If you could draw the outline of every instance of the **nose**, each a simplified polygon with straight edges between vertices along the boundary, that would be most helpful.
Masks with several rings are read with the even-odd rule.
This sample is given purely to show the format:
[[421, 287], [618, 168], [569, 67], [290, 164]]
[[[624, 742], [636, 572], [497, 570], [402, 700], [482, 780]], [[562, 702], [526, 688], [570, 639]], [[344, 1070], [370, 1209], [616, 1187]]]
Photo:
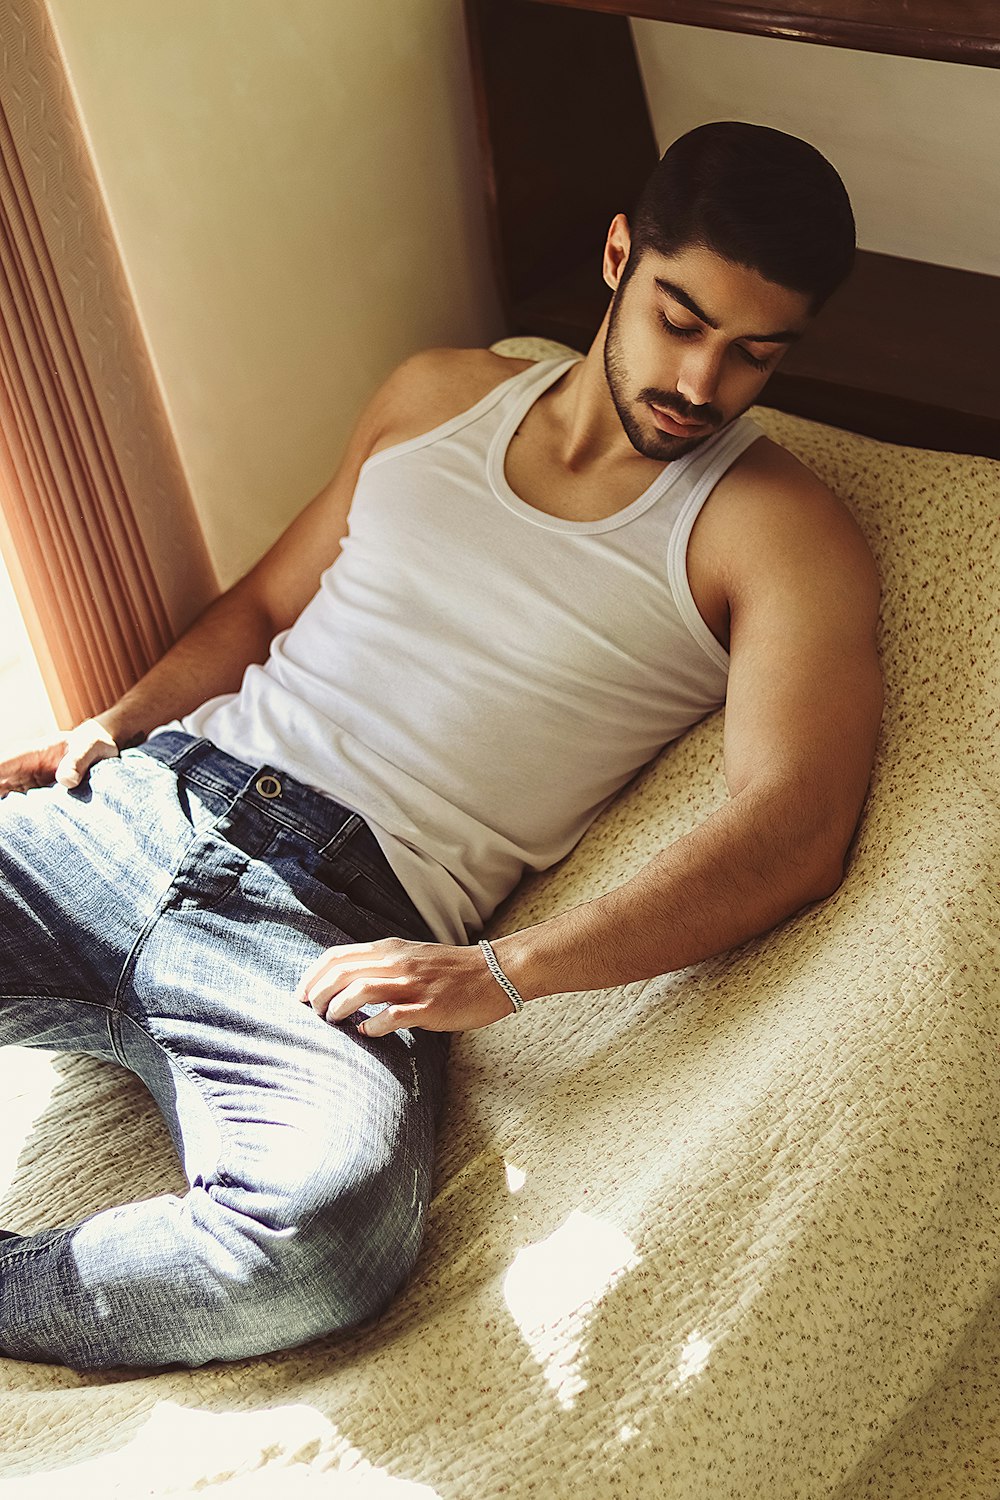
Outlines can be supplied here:
[[693, 406], [703, 406], [712, 403], [717, 393], [721, 371], [721, 351], [714, 350], [703, 341], [699, 341], [698, 346], [690, 346], [685, 350], [676, 385], [678, 392]]

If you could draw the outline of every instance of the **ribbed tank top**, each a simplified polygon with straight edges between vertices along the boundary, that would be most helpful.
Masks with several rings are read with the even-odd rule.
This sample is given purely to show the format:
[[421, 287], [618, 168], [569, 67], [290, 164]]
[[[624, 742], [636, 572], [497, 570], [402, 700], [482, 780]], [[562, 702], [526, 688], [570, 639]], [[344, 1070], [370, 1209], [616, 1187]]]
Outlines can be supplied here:
[[663, 470], [636, 500], [604, 520], [577, 522], [549, 516], [516, 496], [504, 477], [507, 446], [528, 409], [575, 361], [546, 359], [503, 382], [471, 408], [427, 433], [374, 454], [362, 466], [340, 557], [323, 573], [318, 591], [291, 628], [275, 637], [267, 663], [248, 667], [238, 693], [213, 698], [180, 723], [245, 761], [276, 765], [361, 814], [371, 826], [393, 869], [433, 931], [443, 941], [464, 942], [477, 932], [526, 869], [543, 869], [565, 855], [619, 788], [669, 741], [724, 702], [728, 658], [698, 613], [686, 575], [686, 549], [694, 521], [716, 482], [761, 432], [746, 415]]

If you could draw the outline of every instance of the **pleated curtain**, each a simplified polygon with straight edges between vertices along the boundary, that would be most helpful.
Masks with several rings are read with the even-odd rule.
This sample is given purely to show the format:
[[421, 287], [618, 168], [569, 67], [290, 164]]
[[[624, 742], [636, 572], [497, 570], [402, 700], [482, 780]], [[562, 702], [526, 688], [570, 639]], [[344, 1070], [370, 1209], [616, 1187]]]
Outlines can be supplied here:
[[[183, 619], [214, 593], [214, 579], [190, 501], [56, 44], [42, 0], [5, 0], [0, 10], [0, 541], [57, 718], [66, 726], [109, 705], [163, 653]], [[170, 574], [183, 557], [185, 597], [169, 608], [140, 522], [143, 510], [156, 518], [152, 533]]]

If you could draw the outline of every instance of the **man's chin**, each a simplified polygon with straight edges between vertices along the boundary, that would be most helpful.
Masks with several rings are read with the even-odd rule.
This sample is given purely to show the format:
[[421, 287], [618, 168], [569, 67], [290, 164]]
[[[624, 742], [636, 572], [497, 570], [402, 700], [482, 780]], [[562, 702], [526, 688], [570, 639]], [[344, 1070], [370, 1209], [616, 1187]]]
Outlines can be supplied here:
[[673, 436], [655, 429], [651, 431], [630, 431], [626, 429], [629, 440], [636, 451], [648, 459], [659, 462], [673, 461], [686, 455], [715, 435], [715, 429], [690, 437]]

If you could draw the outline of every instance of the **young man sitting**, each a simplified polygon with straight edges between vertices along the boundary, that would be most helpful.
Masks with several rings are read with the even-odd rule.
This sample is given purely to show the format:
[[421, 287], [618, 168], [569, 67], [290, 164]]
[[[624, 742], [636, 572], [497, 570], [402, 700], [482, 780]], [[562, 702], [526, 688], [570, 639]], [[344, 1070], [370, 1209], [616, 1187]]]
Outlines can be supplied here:
[[[615, 217], [603, 252], [609, 311], [587, 355], [532, 364], [480, 350], [435, 350], [405, 361], [364, 411], [337, 473], [251, 572], [217, 601], [136, 686], [92, 721], [0, 763], [0, 806], [0, 910], [5, 937], [0, 1032], [4, 1042], [86, 1052], [124, 1064], [144, 1079], [170, 1126], [191, 1190], [95, 1214], [79, 1225], [0, 1241], [0, 1350], [12, 1356], [79, 1366], [194, 1364], [276, 1350], [358, 1322], [382, 1306], [415, 1261], [430, 1192], [434, 1130], [450, 1033], [500, 1022], [543, 997], [626, 983], [685, 967], [761, 932], [837, 887], [870, 774], [882, 698], [874, 638], [879, 592], [870, 553], [846, 510], [794, 457], [761, 435], [745, 411], [851, 265], [855, 233], [848, 198], [833, 168], [805, 142], [762, 127], [723, 122], [691, 132], [667, 150], [630, 221]], [[668, 741], [724, 703], [728, 802], [616, 890], [530, 928], [478, 943], [483, 925], [523, 872], [560, 860], [619, 788]]]

